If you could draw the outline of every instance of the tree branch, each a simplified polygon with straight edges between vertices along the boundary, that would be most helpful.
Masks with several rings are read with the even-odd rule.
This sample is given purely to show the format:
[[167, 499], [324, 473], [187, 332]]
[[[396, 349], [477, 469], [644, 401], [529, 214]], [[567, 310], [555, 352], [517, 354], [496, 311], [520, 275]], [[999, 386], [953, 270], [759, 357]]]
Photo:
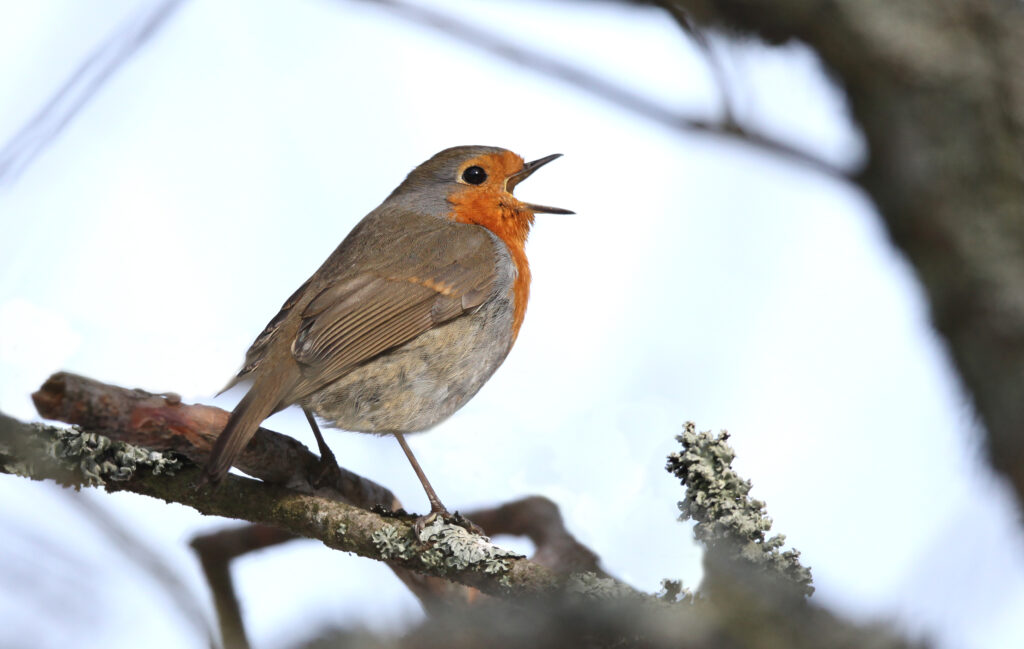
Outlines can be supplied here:
[[230, 568], [232, 560], [247, 553], [296, 539], [295, 535], [275, 527], [249, 524], [198, 536], [189, 543], [198, 556], [205, 576], [213, 594], [213, 598], [220, 626], [222, 646], [226, 649], [248, 649], [249, 644]]
[[[370, 512], [348, 504], [231, 474], [219, 488], [198, 490], [193, 485], [201, 470], [179, 454], [148, 450], [92, 432], [25, 423], [0, 415], [0, 471], [75, 486], [101, 486], [110, 491], [124, 490], [188, 505], [203, 513], [240, 518], [272, 526], [261, 539], [252, 532], [226, 532], [228, 549], [213, 549], [214, 579], [223, 581], [230, 556], [296, 535], [319, 539], [327, 546], [380, 560], [409, 571], [453, 580], [502, 597], [482, 598], [477, 606], [436, 608], [422, 628], [387, 646], [448, 647], [494, 646], [499, 647], [576, 646], [583, 640], [593, 647], [666, 647], [775, 649], [784, 636], [787, 647], [864, 646], [902, 648], [907, 645], [881, 626], [856, 628], [793, 596], [792, 586], [780, 589], [780, 581], [718, 552], [713, 558], [716, 577], [714, 595], [673, 604], [642, 597], [623, 584], [588, 573], [564, 575], [497, 548], [459, 527], [435, 521], [417, 538], [407, 517]], [[65, 386], [56, 405], [115, 426], [107, 431], [117, 435], [176, 436], [153, 423], [153, 408], [178, 410], [177, 425], [191, 431], [187, 407], [174, 397], [162, 396], [112, 388], [104, 399], [98, 383], [68, 374], [47, 382]], [[526, 499], [481, 515], [498, 517], [493, 528], [529, 535], [543, 543], [545, 538], [567, 538], [556, 511], [546, 499]], [[74, 385], [89, 387], [97, 402], [75, 406], [66, 398]], [[244, 646], [244, 630], [235, 611], [233, 629], [224, 637], [238, 647]], [[690, 481], [698, 464], [679, 456], [676, 465]], [[353, 646], [384, 646], [364, 635]], [[142, 404], [126, 412], [119, 411], [118, 400]], [[134, 424], [132, 433], [118, 429], [126, 417]], [[577, 549], [569, 554], [584, 562], [588, 553]], [[712, 474], [728, 466], [713, 462]], [[215, 410], [201, 405], [198, 414]]]
[[[179, 453], [196, 464], [204, 464], [214, 443], [227, 421], [229, 413], [213, 406], [184, 404], [178, 395], [171, 393], [155, 394], [139, 389], [129, 390], [69, 373], [60, 372], [51, 376], [32, 397], [38, 411], [43, 417], [81, 426], [131, 444], [157, 450]], [[381, 507], [387, 510], [399, 510], [402, 505], [388, 488], [343, 468], [335, 483], [314, 487], [311, 477], [317, 474], [320, 459], [297, 440], [261, 427], [235, 464], [242, 471], [258, 479], [306, 494], [317, 493], [326, 497], [337, 498], [365, 509]]]
[[[295, 535], [321, 540], [327, 546], [425, 574], [451, 579], [493, 595], [537, 595], [561, 590], [567, 583], [549, 570], [518, 555], [495, 546], [457, 526], [437, 520], [417, 536], [409, 516], [387, 516], [319, 496], [305, 494], [244, 477], [230, 475], [216, 489], [194, 487], [201, 469], [166, 455], [81, 430], [26, 424], [0, 415], [0, 470], [34, 479], [52, 479], [68, 487], [101, 486], [110, 491], [127, 491], [189, 506], [204, 514], [235, 518], [274, 526]], [[605, 580], [609, 588], [629, 589]]]
[[[391, 514], [366, 511], [372, 506], [388, 512], [401, 506], [388, 489], [342, 468], [338, 483], [314, 488], [309, 476], [317, 474], [318, 459], [296, 440], [261, 428], [239, 461], [240, 468], [264, 481], [232, 476], [216, 489], [195, 489], [191, 481], [196, 470], [186, 462], [170, 459], [179, 455], [201, 465], [229, 414], [211, 406], [183, 404], [177, 395], [157, 395], [141, 390], [127, 390], [68, 373], [57, 373], [32, 396], [41, 414], [104, 434], [40, 427], [35, 447], [10, 447], [20, 436], [9, 433], [10, 467], [4, 471], [76, 485], [101, 484], [109, 490], [123, 489], [191, 506], [201, 512], [271, 525], [295, 535], [319, 539], [328, 546], [387, 562], [428, 606], [471, 598], [465, 591], [453, 591], [447, 581], [424, 582], [420, 574], [454, 581], [490, 594], [541, 593], [563, 588], [567, 582], [549, 568], [509, 553], [458, 527], [437, 521], [416, 537], [404, 512]], [[625, 585], [576, 576], [601, 587], [628, 590]], [[136, 471], [137, 466], [150, 467], [150, 458], [161, 475]], [[165, 465], [177, 473], [166, 476]], [[29, 429], [21, 428], [21, 438]]]

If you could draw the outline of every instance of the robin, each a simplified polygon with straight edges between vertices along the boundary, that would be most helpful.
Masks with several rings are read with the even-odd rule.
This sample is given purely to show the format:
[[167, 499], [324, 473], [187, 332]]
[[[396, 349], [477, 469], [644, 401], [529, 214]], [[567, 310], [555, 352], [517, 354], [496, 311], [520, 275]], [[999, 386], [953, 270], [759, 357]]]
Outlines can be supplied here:
[[512, 196], [514, 188], [538, 169], [562, 154], [551, 155], [526, 163], [514, 152], [494, 147], [463, 146], [446, 149], [414, 169], [384, 202], [361, 220], [322, 265], [285, 303], [248, 350], [243, 368], [225, 390], [246, 379], [252, 386], [235, 408], [214, 447], [202, 480], [218, 483], [266, 417], [295, 403], [302, 407], [316, 437], [324, 466], [337, 466], [319, 431], [314, 414], [336, 427], [350, 431], [394, 435], [423, 485], [431, 506], [431, 516], [447, 513], [407, 444], [404, 434], [425, 431], [446, 419], [470, 400], [501, 364], [515, 342], [526, 311], [531, 277], [524, 246], [536, 213], [573, 214], [568, 210], [523, 202]]

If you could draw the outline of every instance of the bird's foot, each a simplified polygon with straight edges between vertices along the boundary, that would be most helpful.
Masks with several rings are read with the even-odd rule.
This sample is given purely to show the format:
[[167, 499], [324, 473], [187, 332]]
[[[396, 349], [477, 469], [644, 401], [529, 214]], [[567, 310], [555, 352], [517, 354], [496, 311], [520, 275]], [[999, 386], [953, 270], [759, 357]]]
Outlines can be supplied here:
[[417, 517], [414, 523], [414, 530], [418, 538], [425, 528], [433, 523], [440, 518], [443, 522], [461, 527], [473, 534], [481, 536], [485, 536], [485, 531], [479, 526], [474, 523], [457, 512], [453, 514], [442, 508], [443, 509], [432, 509], [430, 513]]
[[312, 485], [316, 490], [323, 486], [332, 486], [340, 484], [342, 476], [341, 470], [333, 454], [321, 456], [317, 469], [312, 478]]

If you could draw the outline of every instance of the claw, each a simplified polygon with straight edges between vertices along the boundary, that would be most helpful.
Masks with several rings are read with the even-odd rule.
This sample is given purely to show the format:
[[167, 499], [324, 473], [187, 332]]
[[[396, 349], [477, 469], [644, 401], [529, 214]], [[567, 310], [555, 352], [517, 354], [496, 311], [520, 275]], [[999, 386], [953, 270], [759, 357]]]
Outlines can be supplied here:
[[333, 455], [327, 456], [322, 456], [316, 472], [312, 477], [311, 483], [315, 490], [325, 486], [331, 486], [338, 485], [341, 481], [342, 474], [340, 468]]
[[444, 519], [448, 512], [442, 512], [432, 511], [426, 515], [420, 516], [417, 517], [414, 523], [414, 531], [418, 539], [426, 526], [431, 524], [440, 516]]

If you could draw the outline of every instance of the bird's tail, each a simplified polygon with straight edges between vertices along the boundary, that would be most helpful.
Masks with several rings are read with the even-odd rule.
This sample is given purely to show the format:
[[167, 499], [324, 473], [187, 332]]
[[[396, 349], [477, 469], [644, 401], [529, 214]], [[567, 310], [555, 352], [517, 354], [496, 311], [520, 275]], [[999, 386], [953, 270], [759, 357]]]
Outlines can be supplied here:
[[209, 483], [216, 484], [222, 480], [255, 433], [264, 419], [279, 409], [282, 400], [290, 387], [278, 377], [270, 376], [260, 376], [232, 412], [227, 423], [215, 443], [201, 479], [201, 484]]

